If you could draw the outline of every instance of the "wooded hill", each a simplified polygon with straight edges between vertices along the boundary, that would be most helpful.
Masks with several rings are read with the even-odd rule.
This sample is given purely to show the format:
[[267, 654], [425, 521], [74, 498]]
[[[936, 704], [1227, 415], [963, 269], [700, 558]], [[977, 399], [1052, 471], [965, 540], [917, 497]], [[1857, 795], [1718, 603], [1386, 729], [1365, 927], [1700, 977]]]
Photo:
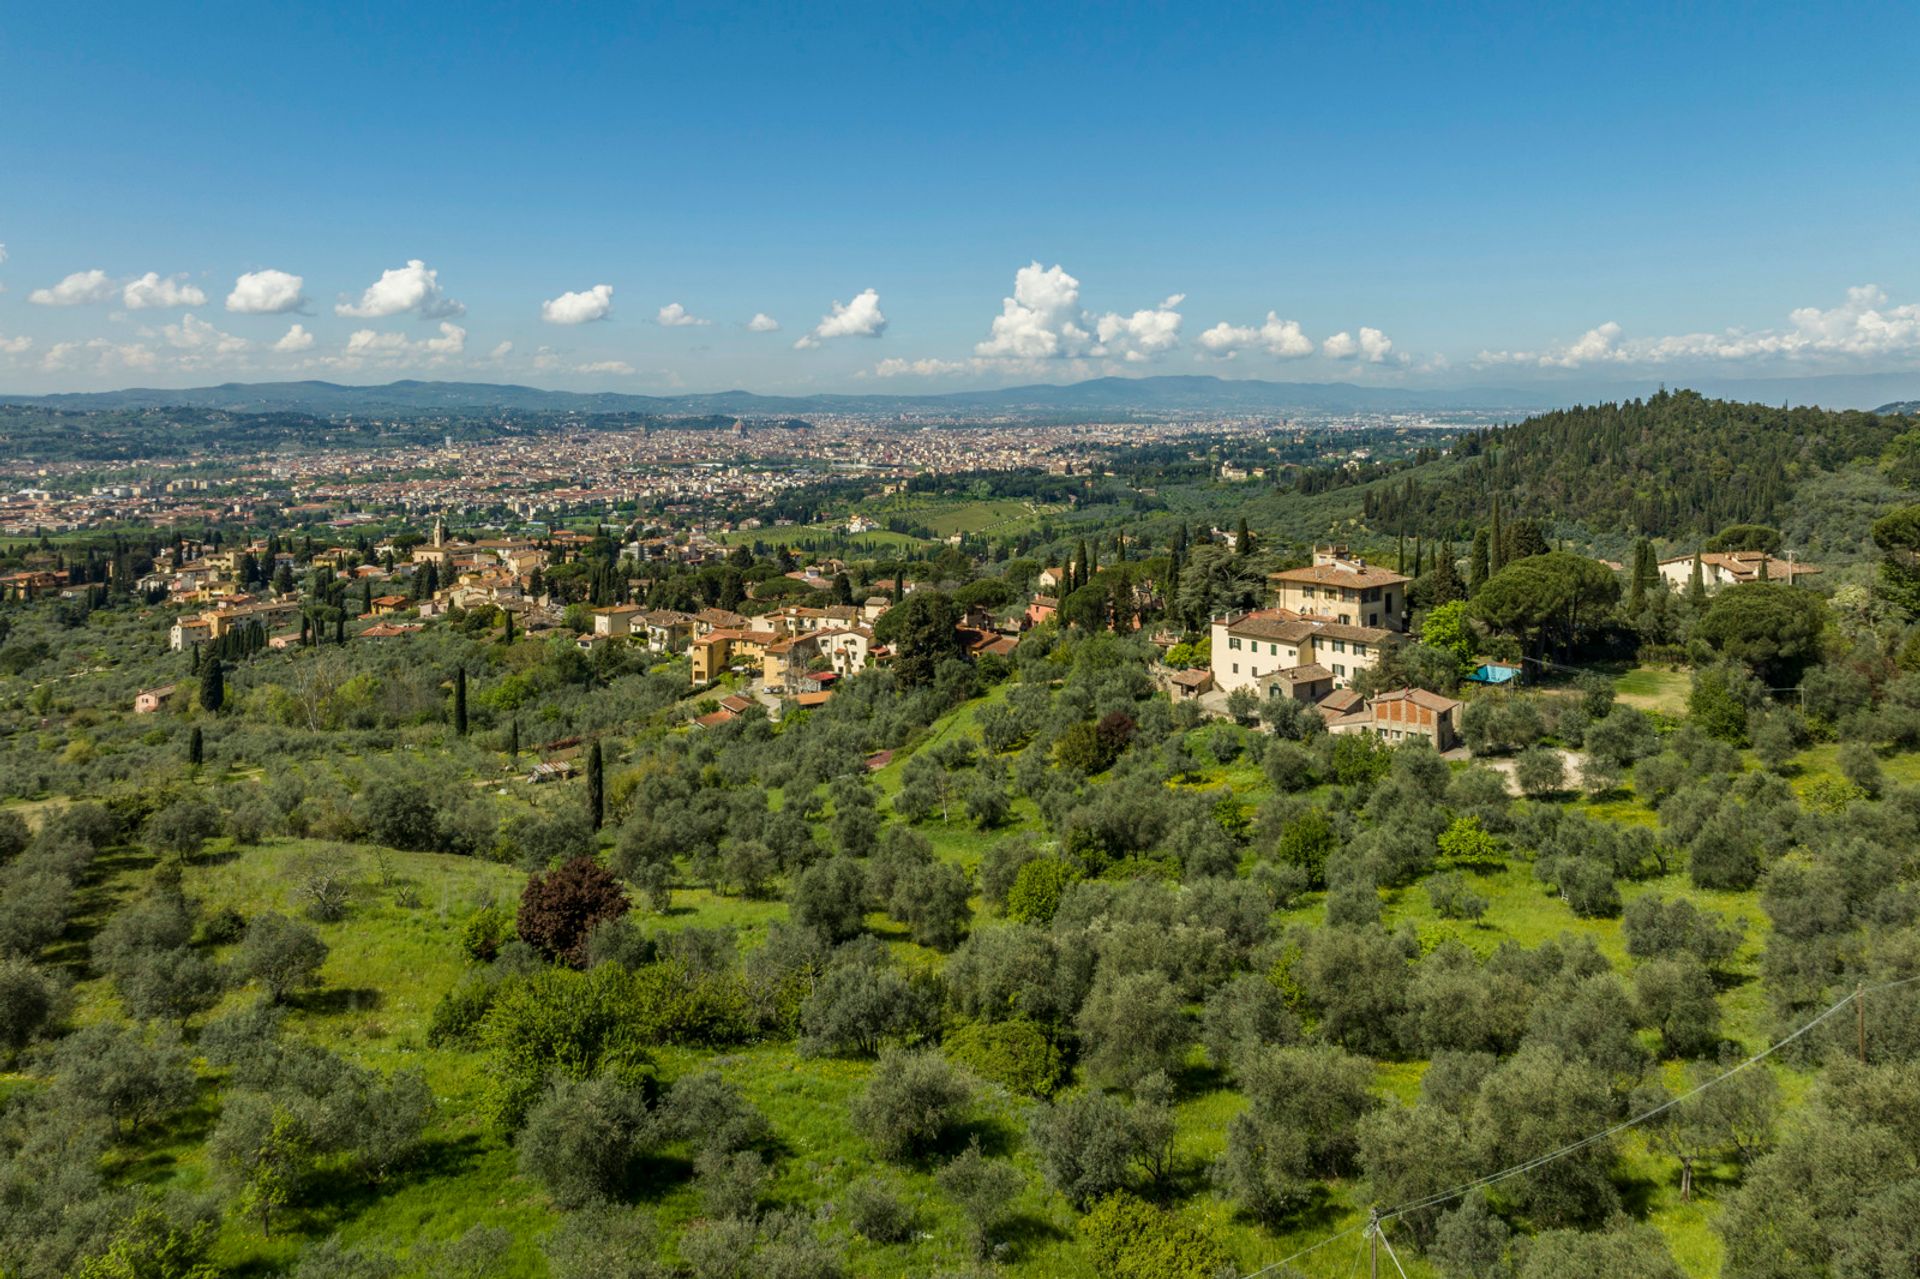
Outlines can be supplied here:
[[1865, 412], [1781, 407], [1713, 400], [1683, 389], [1639, 400], [1554, 411], [1463, 438], [1446, 463], [1367, 490], [1361, 514], [1375, 530], [1461, 538], [1487, 519], [1496, 496], [1508, 515], [1627, 531], [1665, 538], [1688, 538], [1736, 523], [1781, 524], [1803, 485], [1861, 462], [1897, 461], [1920, 446], [1912, 419]]

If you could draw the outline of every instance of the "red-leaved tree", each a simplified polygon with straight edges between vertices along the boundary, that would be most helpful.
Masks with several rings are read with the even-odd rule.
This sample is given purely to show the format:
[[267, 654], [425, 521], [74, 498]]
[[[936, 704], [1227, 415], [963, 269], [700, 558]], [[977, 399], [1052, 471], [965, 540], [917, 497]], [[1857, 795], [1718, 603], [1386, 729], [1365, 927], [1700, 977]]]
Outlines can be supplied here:
[[577, 968], [585, 965], [588, 936], [597, 924], [624, 915], [630, 907], [624, 888], [612, 872], [593, 858], [582, 856], [568, 861], [547, 873], [531, 875], [525, 888], [517, 918], [518, 937], [549, 957]]

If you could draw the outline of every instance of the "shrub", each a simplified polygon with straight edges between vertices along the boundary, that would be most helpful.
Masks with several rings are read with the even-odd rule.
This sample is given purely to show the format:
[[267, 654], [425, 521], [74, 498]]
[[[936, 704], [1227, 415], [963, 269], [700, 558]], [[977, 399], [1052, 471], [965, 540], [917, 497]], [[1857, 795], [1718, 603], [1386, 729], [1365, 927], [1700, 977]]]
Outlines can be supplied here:
[[1220, 1244], [1203, 1230], [1174, 1213], [1124, 1192], [1103, 1198], [1080, 1222], [1079, 1228], [1094, 1259], [1096, 1270], [1105, 1279], [1213, 1279], [1232, 1270], [1231, 1260]]
[[1305, 872], [1309, 884], [1314, 887], [1324, 886], [1327, 858], [1338, 845], [1337, 835], [1324, 810], [1316, 806], [1308, 808], [1284, 827], [1275, 846], [1275, 857], [1284, 864], [1296, 867]]
[[20, 957], [0, 957], [0, 1065], [10, 1064], [14, 1056], [55, 1025], [64, 1007], [66, 986], [54, 973], [41, 969]]
[[1190, 1026], [1177, 994], [1163, 973], [1152, 971], [1102, 976], [1090, 993], [1076, 1022], [1083, 1044], [1082, 1066], [1089, 1078], [1108, 1086], [1130, 1087], [1148, 1075], [1176, 1067], [1190, 1039]]
[[519, 938], [550, 958], [578, 967], [585, 963], [587, 940], [597, 924], [624, 915], [630, 906], [623, 886], [611, 871], [592, 857], [577, 857], [546, 873], [531, 875], [523, 892], [515, 927]]
[[460, 945], [467, 958], [480, 962], [490, 962], [497, 956], [500, 946], [514, 937], [514, 915], [506, 906], [498, 904], [488, 904], [474, 911], [466, 920], [462, 927]]
[[1060, 858], [1040, 858], [1022, 865], [1007, 895], [1006, 915], [1012, 921], [1042, 925], [1051, 922], [1066, 888], [1082, 876], [1075, 865]]
[[848, 856], [834, 856], [810, 866], [798, 876], [791, 891], [789, 903], [791, 917], [796, 924], [813, 931], [831, 945], [859, 936], [864, 923], [867, 906], [866, 878], [858, 862]]
[[1039, 1026], [1021, 1017], [999, 1022], [969, 1022], [946, 1034], [941, 1049], [950, 1060], [980, 1079], [1001, 1085], [1018, 1094], [1040, 1098], [1050, 1094], [1058, 1084], [1062, 1069], [1061, 1055]]
[[903, 1243], [914, 1234], [915, 1214], [888, 1181], [874, 1175], [854, 1182], [846, 1190], [844, 1205], [849, 1223], [855, 1232], [873, 1242], [881, 1244]]
[[1468, 881], [1458, 873], [1444, 873], [1431, 877], [1426, 884], [1426, 890], [1435, 912], [1443, 919], [1479, 920], [1490, 906], [1487, 898], [1473, 891]]
[[426, 1042], [431, 1048], [454, 1046], [468, 1048], [477, 1046], [481, 1024], [493, 1006], [496, 990], [494, 982], [483, 977], [464, 979], [437, 1001], [431, 1013], [426, 1031]]
[[255, 917], [248, 926], [246, 936], [233, 956], [233, 967], [243, 978], [260, 981], [274, 1002], [281, 1002], [290, 994], [317, 982], [319, 971], [330, 950], [310, 926], [275, 912], [268, 912]]
[[568, 1215], [542, 1243], [551, 1279], [667, 1279], [670, 1270], [656, 1261], [660, 1234], [651, 1217], [643, 1211], [609, 1206], [591, 1207]]
[[934, 1051], [908, 1052], [891, 1049], [882, 1051], [877, 1067], [865, 1091], [855, 1101], [850, 1111], [855, 1124], [882, 1158], [895, 1160], [924, 1153], [948, 1138], [964, 1119], [973, 1099], [973, 1086], [966, 1075]]
[[1530, 797], [1540, 797], [1553, 794], [1565, 786], [1565, 767], [1561, 754], [1549, 748], [1535, 747], [1524, 751], [1516, 758], [1514, 773], [1516, 781], [1522, 792]]
[[1081, 1211], [1094, 1200], [1125, 1187], [1140, 1143], [1125, 1107], [1109, 1096], [1098, 1091], [1079, 1094], [1035, 1111], [1030, 1130], [1049, 1184]]
[[1022, 1185], [1021, 1173], [1006, 1161], [984, 1157], [976, 1137], [960, 1155], [939, 1171], [937, 1180], [942, 1190], [960, 1205], [970, 1224], [970, 1241], [976, 1258], [984, 1260], [993, 1253], [993, 1233], [1014, 1215], [1013, 1202]]
[[519, 1170], [543, 1183], [558, 1207], [572, 1209], [617, 1198], [624, 1187], [630, 1165], [650, 1131], [651, 1117], [638, 1093], [610, 1079], [577, 1080], [557, 1078], [541, 1100], [530, 1109], [517, 1139]]
[[510, 1131], [519, 1127], [529, 1109], [542, 1097], [552, 1076], [583, 1080], [605, 1075], [627, 1088], [638, 1087], [651, 1072], [647, 1046], [655, 1029], [636, 992], [636, 977], [611, 965], [585, 973], [567, 969], [543, 969], [502, 983], [482, 1027], [489, 1052], [488, 1107], [495, 1122]]

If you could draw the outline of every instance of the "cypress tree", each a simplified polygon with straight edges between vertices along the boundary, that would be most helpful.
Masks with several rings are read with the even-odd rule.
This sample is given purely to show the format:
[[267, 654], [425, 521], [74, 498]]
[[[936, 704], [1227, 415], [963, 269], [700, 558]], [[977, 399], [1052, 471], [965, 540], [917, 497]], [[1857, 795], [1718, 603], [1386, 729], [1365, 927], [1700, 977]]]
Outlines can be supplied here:
[[1468, 586], [1469, 594], [1477, 594], [1490, 574], [1489, 548], [1490, 536], [1484, 527], [1476, 530], [1470, 552]]
[[220, 659], [216, 657], [210, 659], [206, 664], [201, 675], [200, 700], [202, 707], [211, 713], [218, 713], [222, 708], [225, 698], [225, 691], [223, 665]]
[[1707, 594], [1704, 582], [1704, 571], [1700, 553], [1696, 551], [1693, 557], [1688, 592], [1689, 603], [1696, 608], [1705, 607]]
[[344, 609], [335, 617], [335, 642], [340, 645], [345, 643], [346, 635], [344, 626], [345, 620]]
[[1505, 539], [1499, 499], [1496, 495], [1493, 499], [1490, 538], [1490, 563], [1491, 571], [1497, 574], [1505, 565], [1507, 559]]
[[590, 745], [587, 761], [587, 793], [588, 813], [593, 829], [599, 830], [603, 824], [604, 814], [604, 782], [602, 746], [597, 740]]
[[1253, 550], [1253, 538], [1246, 520], [1243, 516], [1238, 523], [1236, 533], [1236, 555], [1243, 556], [1250, 554]]
[[520, 751], [520, 727], [516, 716], [511, 722], [508, 739], [508, 752], [510, 759], [510, 764], [517, 763], [517, 758]]
[[189, 764], [196, 769], [204, 763], [204, 746], [202, 729], [198, 724], [191, 729], [188, 747], [188, 754]]
[[457, 735], [463, 737], [467, 735], [468, 729], [467, 698], [467, 682], [464, 667], [456, 667], [453, 715], [454, 728]]
[[1651, 587], [1652, 550], [1650, 541], [1643, 537], [1635, 542], [1629, 592], [1629, 608], [1636, 612], [1643, 606], [1648, 591]]

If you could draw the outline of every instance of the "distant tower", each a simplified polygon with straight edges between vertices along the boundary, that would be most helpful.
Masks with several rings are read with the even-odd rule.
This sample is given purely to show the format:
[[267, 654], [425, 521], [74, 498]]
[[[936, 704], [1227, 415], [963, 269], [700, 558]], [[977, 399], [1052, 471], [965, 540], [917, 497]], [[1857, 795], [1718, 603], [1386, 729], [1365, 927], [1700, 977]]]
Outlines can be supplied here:
[[439, 548], [444, 547], [445, 537], [444, 524], [441, 516], [436, 515], [432, 533], [432, 547]]

